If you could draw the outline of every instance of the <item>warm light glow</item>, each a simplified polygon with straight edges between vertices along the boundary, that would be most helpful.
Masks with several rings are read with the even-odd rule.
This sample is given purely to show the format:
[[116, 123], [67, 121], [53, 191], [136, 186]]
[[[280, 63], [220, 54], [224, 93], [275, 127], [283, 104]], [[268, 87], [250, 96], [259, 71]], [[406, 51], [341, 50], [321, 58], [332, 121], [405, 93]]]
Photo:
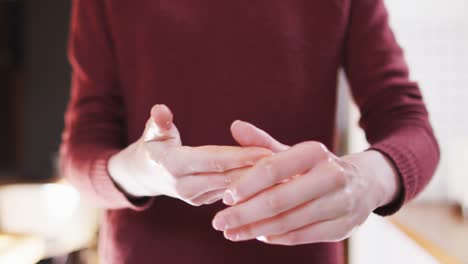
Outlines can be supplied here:
[[40, 188], [42, 188], [48, 215], [50, 220], [58, 224], [70, 218], [77, 209], [79, 205], [80, 199], [79, 193], [75, 189], [70, 186], [65, 185], [61, 184], [46, 184]]

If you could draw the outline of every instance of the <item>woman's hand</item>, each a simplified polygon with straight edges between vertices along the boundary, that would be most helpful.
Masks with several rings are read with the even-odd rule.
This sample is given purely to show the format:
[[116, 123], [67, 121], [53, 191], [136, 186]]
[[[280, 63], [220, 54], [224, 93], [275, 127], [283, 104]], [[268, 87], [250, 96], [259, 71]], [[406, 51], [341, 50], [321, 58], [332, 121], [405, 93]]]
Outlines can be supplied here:
[[165, 195], [180, 199], [192, 205], [210, 204], [220, 199], [226, 188], [233, 180], [245, 172], [247, 167], [254, 165], [258, 160], [271, 154], [271, 151], [264, 148], [254, 147], [209, 146], [194, 147], [182, 146], [179, 133], [173, 122], [173, 116], [169, 108], [163, 105], [155, 105], [151, 111], [151, 115], [141, 138], [125, 149], [110, 158], [109, 165], [109, 171], [113, 179], [128, 195], [136, 197]]
[[392, 201], [396, 197], [398, 190], [398, 176], [392, 165], [383, 155], [376, 151], [369, 151], [340, 158], [332, 154], [323, 144], [316, 142], [304, 142], [288, 148], [275, 140], [262, 131], [247, 123], [236, 121], [232, 127], [233, 135], [241, 145], [273, 146], [277, 153], [260, 161], [228, 188], [223, 199], [225, 203], [232, 206], [218, 213], [213, 220], [214, 229], [223, 231], [226, 238], [235, 241], [257, 239], [269, 244], [295, 245], [308, 243], [337, 241], [347, 238], [355, 228], [362, 224], [373, 210]]

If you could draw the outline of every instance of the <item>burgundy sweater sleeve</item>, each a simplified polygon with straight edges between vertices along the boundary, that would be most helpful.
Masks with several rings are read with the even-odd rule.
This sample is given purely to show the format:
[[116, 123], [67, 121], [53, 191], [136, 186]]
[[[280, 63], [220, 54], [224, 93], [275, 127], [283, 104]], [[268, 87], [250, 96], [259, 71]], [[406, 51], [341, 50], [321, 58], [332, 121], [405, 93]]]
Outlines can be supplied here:
[[147, 206], [148, 202], [139, 203], [135, 201], [130, 201], [117, 187], [112, 180], [107, 169], [108, 160], [115, 153], [122, 149], [125, 135], [124, 122], [124, 108], [116, 76], [115, 62], [110, 39], [110, 34], [106, 26], [106, 16], [103, 1], [89, 0], [73, 0], [69, 45], [69, 58], [72, 68], [71, 96], [65, 117], [65, 129], [63, 134], [60, 154], [61, 160], [61, 171], [86, 199], [90, 199], [96, 206], [110, 209], [125, 208], [142, 209]]
[[439, 159], [439, 148], [428, 119], [428, 114], [420, 91], [417, 84], [409, 80], [409, 74], [402, 50], [396, 41], [393, 33], [389, 26], [387, 11], [382, 0], [354, 0], [351, 7], [350, 20], [345, 46], [344, 67], [351, 86], [353, 96], [361, 112], [360, 126], [364, 129], [372, 149], [380, 151], [392, 161], [400, 176], [402, 189], [399, 197], [393, 203], [377, 209], [375, 212], [382, 215], [388, 215], [394, 213], [405, 203], [417, 195], [426, 185], [432, 177]]

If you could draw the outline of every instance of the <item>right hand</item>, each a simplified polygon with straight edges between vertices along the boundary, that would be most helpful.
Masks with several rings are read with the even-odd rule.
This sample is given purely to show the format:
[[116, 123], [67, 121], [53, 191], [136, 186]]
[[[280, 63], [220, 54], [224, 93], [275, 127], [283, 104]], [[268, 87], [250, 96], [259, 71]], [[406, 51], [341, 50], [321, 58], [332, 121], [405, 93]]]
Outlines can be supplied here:
[[272, 152], [264, 148], [252, 147], [217, 146], [206, 146], [194, 147], [182, 146], [179, 133], [173, 122], [173, 114], [166, 105], [155, 105], [151, 110], [151, 115], [141, 138], [120, 152], [112, 156], [109, 162], [109, 171], [114, 181], [130, 196], [139, 197], [164, 195], [180, 199], [192, 205], [200, 205], [213, 203], [221, 199], [226, 187], [260, 159], [269, 156]]

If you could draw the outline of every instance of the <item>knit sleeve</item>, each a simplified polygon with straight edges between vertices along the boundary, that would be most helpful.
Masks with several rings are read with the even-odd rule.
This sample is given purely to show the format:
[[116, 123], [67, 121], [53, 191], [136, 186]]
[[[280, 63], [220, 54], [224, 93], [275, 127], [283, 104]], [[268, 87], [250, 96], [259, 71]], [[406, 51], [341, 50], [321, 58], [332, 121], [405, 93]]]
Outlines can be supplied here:
[[439, 158], [439, 149], [430, 124], [427, 111], [417, 83], [410, 81], [408, 68], [402, 50], [398, 44], [389, 25], [387, 10], [382, 0], [352, 0], [349, 17], [349, 24], [344, 51], [345, 55], [343, 63], [352, 91], [354, 99], [359, 107], [361, 114], [360, 125], [364, 130], [372, 149], [379, 151], [388, 157], [393, 163], [399, 174], [401, 181], [401, 189], [400, 196], [390, 204], [377, 209], [375, 212], [381, 215], [388, 215], [394, 213], [404, 204], [416, 196], [429, 182], [436, 168]]
[[108, 209], [129, 208], [141, 210], [149, 206], [151, 199], [144, 199], [140, 201], [130, 201], [112, 180], [108, 171], [107, 164], [111, 156], [121, 150], [124, 146], [125, 131], [124, 106], [116, 76], [116, 61], [111, 43], [111, 35], [107, 27], [105, 10], [103, 0], [74, 0], [72, 8], [68, 54], [72, 69], [71, 96], [65, 117], [65, 129], [63, 133], [60, 155], [61, 165], [61, 171], [67, 178], [80, 192], [84, 197], [92, 201], [95, 206]]

